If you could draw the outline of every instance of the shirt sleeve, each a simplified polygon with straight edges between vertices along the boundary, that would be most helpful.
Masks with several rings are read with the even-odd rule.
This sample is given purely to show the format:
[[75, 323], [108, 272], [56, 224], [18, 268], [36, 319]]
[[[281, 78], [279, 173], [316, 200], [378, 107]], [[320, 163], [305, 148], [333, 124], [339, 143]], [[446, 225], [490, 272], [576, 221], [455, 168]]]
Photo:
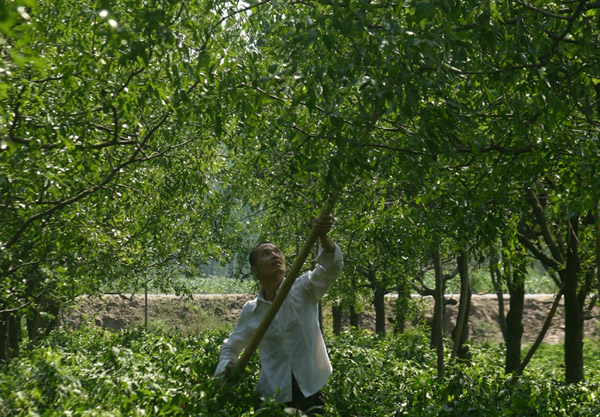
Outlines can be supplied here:
[[335, 242], [335, 250], [332, 252], [325, 252], [323, 248], [319, 244], [319, 250], [317, 260], [317, 266], [313, 270], [309, 272], [304, 283], [309, 294], [317, 301], [321, 300], [327, 291], [333, 284], [343, 268], [343, 256], [339, 245]]
[[226, 370], [227, 364], [231, 362], [235, 364], [242, 352], [249, 343], [252, 336], [252, 330], [248, 324], [252, 310], [250, 302], [249, 302], [244, 305], [240, 317], [233, 331], [225, 341], [221, 348], [219, 358], [219, 362], [212, 378], [217, 378], [222, 376]]

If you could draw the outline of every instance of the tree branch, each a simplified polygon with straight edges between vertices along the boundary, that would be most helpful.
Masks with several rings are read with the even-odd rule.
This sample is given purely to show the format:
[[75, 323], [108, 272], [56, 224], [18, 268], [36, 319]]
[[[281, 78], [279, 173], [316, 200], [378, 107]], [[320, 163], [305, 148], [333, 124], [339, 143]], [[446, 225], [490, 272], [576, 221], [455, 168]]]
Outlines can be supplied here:
[[155, 126], [147, 132], [144, 139], [133, 152], [129, 158], [112, 168], [103, 180], [96, 184], [80, 192], [73, 197], [61, 200], [51, 207], [35, 214], [25, 220], [3, 247], [3, 249], [9, 249], [20, 237], [35, 221], [52, 215], [56, 212], [61, 210], [69, 205], [77, 202], [89, 195], [94, 193], [110, 182], [123, 168], [138, 161], [137, 156], [142, 150], [143, 146], [167, 120], [171, 111], [167, 111]]
[[553, 257], [559, 264], [564, 265], [565, 261], [562, 252], [553, 237], [544, 212], [542, 207], [536, 194], [532, 187], [526, 187], [526, 199], [531, 206], [532, 207], [534, 216], [539, 226], [545, 242], [548, 246]]
[[389, 146], [390, 145], [378, 144], [371, 143], [369, 144], [362, 144], [359, 146], [364, 147], [379, 148], [393, 151], [415, 155], [426, 155], [426, 153], [424, 152], [416, 151], [412, 149], [408, 148], [404, 148]]
[[557, 309], [564, 290], [564, 284], [563, 284], [556, 295], [553, 303], [540, 332], [534, 343], [531, 347], [527, 353], [525, 357], [519, 366], [511, 380], [514, 383], [522, 374], [524, 370], [533, 356], [539, 346], [542, 342], [545, 335], [551, 324], [553, 318]]
[[557, 49], [559, 44], [571, 30], [574, 24], [576, 19], [579, 15], [585, 11], [585, 7], [587, 0], [580, 0], [577, 8], [572, 15], [568, 17], [568, 21], [567, 26], [563, 32], [559, 36], [555, 38], [549, 52], [545, 57], [543, 55], [539, 61], [545, 64], [549, 62], [551, 58], [554, 54]]
[[[489, 153], [495, 151], [499, 153], [513, 155], [518, 155], [528, 153], [533, 151], [534, 147], [531, 145], [524, 146], [520, 148], [513, 148], [492, 144], [479, 149], [478, 153]], [[456, 151], [462, 153], [474, 153], [471, 149], [463, 147], [456, 147]]]
[[448, 274], [443, 274], [442, 278], [444, 281], [445, 282], [450, 280], [454, 278], [459, 272], [459, 268], [457, 267], [455, 270]]
[[215, 29], [220, 25], [226, 20], [236, 15], [243, 13], [252, 9], [271, 2], [273, 0], [264, 0], [250, 5], [241, 9], [238, 9], [223, 17], [216, 22], [211, 26], [201, 47], [199, 51], [205, 51], [207, 44]]
[[40, 292], [33, 297], [27, 302], [18, 307], [9, 309], [0, 310], [0, 314], [7, 313], [13, 313], [17, 311], [21, 310], [27, 307], [37, 300], [40, 297], [49, 289], [51, 285], [55, 280], [55, 278], [52, 278]]
[[6, 275], [10, 275], [22, 268], [25, 268], [31, 266], [38, 265], [43, 262], [54, 261], [60, 259], [58, 258], [51, 258], [47, 259], [28, 262], [9, 268]]
[[522, 233], [518, 231], [517, 236], [520, 243], [524, 246], [539, 260], [548, 268], [556, 269], [556, 270], [560, 269], [562, 265], [553, 258], [548, 256], [532, 242]]
[[531, 5], [525, 1], [520, 0], [516, 0], [516, 2], [529, 9], [548, 17], [565, 20], [569, 20], [570, 17], [568, 16], [559, 15]]

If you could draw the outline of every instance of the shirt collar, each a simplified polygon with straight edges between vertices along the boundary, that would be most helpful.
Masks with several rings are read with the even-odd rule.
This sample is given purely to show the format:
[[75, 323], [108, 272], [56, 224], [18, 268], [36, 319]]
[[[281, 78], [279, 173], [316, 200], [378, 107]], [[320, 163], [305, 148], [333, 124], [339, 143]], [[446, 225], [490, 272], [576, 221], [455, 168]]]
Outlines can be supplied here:
[[259, 304], [271, 304], [271, 302], [267, 300], [266, 299], [264, 296], [264, 292], [262, 287], [261, 287], [256, 298], [256, 302], [257, 301], [252, 307], [252, 311], [254, 312]]

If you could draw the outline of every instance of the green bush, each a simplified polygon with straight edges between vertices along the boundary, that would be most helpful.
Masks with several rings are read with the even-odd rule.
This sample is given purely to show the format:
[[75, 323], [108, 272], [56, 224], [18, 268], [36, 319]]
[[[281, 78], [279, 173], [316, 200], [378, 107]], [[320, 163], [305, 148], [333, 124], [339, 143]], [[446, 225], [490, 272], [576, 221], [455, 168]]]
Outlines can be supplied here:
[[[210, 330], [194, 337], [148, 332], [138, 329], [112, 333], [95, 327], [85, 327], [73, 331], [57, 330], [40, 345], [0, 368], [0, 416], [248, 416], [252, 415], [285, 416], [292, 412], [274, 403], [258, 399], [254, 392], [259, 367], [256, 355], [238, 384], [229, 384], [212, 379], [220, 346], [227, 333]], [[327, 341], [334, 369], [332, 377], [324, 389], [328, 416], [594, 416], [600, 415], [600, 368], [597, 361], [589, 361], [584, 384], [568, 385], [561, 382], [561, 368], [557, 364], [559, 347], [545, 347], [533, 361], [524, 376], [515, 383], [503, 371], [503, 351], [498, 345], [472, 346], [473, 363], [447, 361], [445, 377], [437, 378], [435, 355], [424, 333], [413, 330], [403, 335], [380, 337], [368, 332], [350, 332], [337, 336], [329, 336]], [[587, 355], [597, 359], [600, 348], [590, 342]]]
[[[0, 415], [7, 416], [88, 416], [215, 415], [222, 411], [222, 415], [243, 415], [234, 408], [221, 388], [211, 377], [217, 362], [219, 348], [225, 337], [224, 333], [208, 332], [196, 337], [181, 337], [150, 333], [137, 329], [114, 333], [94, 327], [86, 327], [73, 332], [61, 331], [53, 333], [42, 345], [4, 366], [0, 374]], [[254, 401], [253, 385], [257, 377], [251, 373], [236, 390], [236, 399], [245, 407]]]
[[[532, 360], [531, 367], [520, 380], [512, 383], [512, 377], [503, 373], [503, 352], [500, 346], [483, 345], [470, 347], [474, 357], [472, 363], [448, 361], [445, 376], [441, 379], [437, 377], [435, 354], [429, 348], [429, 340], [423, 334], [408, 334], [380, 339], [370, 334], [353, 333], [344, 335], [330, 342], [332, 359], [335, 368], [334, 375], [327, 388], [329, 409], [328, 416], [539, 416], [600, 416], [600, 400], [597, 396], [600, 380], [598, 362], [592, 360], [587, 370], [588, 382], [576, 385], [568, 385], [559, 381], [562, 371], [559, 366], [549, 364], [547, 360], [555, 360], [555, 351], [561, 346], [553, 346], [545, 351], [552, 354]], [[588, 352], [590, 358], [600, 350], [597, 345]]]

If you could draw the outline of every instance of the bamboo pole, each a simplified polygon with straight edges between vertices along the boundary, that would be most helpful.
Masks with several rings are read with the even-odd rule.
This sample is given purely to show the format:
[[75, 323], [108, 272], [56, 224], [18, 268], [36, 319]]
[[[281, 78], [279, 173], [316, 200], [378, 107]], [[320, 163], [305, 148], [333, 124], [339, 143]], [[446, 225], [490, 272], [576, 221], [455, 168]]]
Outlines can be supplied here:
[[[314, 244], [319, 236], [319, 231], [313, 227], [294, 262], [285, 279], [280, 286], [272, 303], [248, 345], [239, 359], [236, 364], [236, 372], [239, 373], [243, 371], [249, 362], [254, 353], [257, 349], [263, 337], [286, 297], [289, 292]], [[337, 191], [332, 193], [320, 212], [320, 216], [330, 214], [337, 200], [339, 193]]]

